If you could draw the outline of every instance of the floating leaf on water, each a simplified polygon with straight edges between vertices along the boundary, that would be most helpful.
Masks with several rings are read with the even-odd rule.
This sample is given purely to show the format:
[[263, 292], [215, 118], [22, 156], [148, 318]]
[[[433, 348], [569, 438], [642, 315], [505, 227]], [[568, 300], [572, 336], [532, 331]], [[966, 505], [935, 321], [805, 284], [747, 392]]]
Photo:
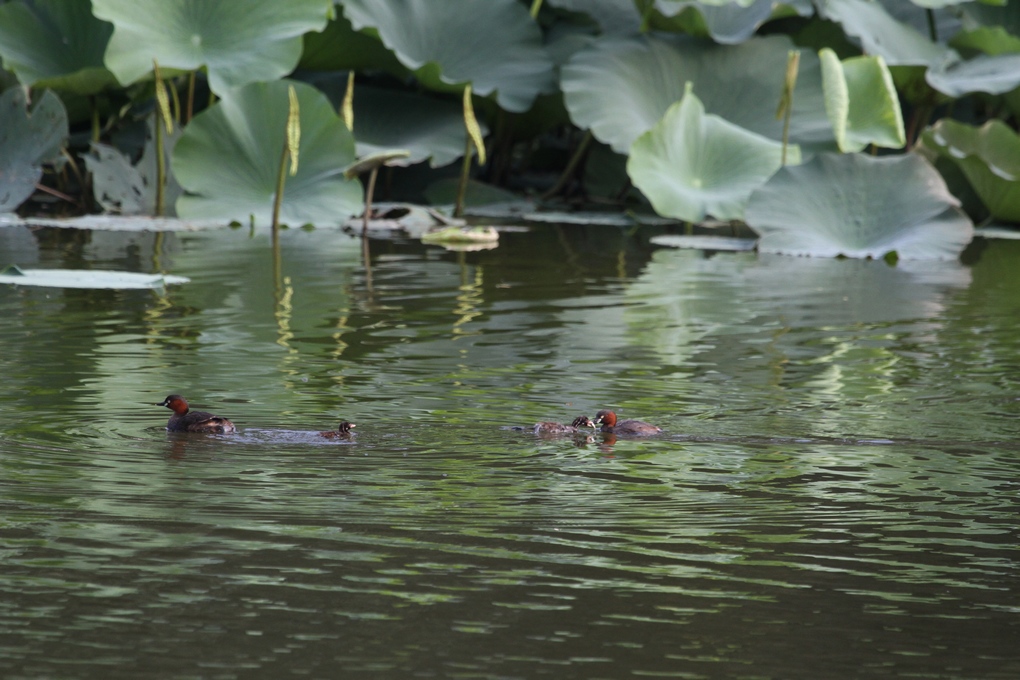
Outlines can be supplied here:
[[662, 235], [651, 237], [650, 242], [656, 245], [687, 249], [694, 249], [712, 251], [730, 251], [734, 252], [753, 251], [757, 244], [757, 239], [703, 235]]
[[196, 231], [206, 229], [222, 228], [230, 226], [226, 220], [197, 219], [189, 220], [164, 217], [98, 215], [90, 215], [74, 218], [21, 217], [12, 213], [0, 214], [0, 227], [9, 226], [36, 226], [83, 229], [103, 231], [156, 232]]
[[187, 277], [159, 274], [148, 274], [103, 270], [21, 269], [14, 264], [0, 270], [0, 283], [14, 285], [84, 289], [161, 289], [168, 285], [184, 284], [191, 281]]
[[469, 244], [494, 243], [498, 241], [499, 235], [496, 229], [492, 227], [456, 227], [452, 226], [424, 233], [421, 237], [422, 243], [439, 244]]
[[610, 226], [619, 227], [632, 227], [636, 225], [649, 226], [673, 226], [679, 224], [680, 220], [653, 215], [642, 215], [630, 213], [617, 213], [582, 211], [575, 212], [543, 211], [545, 212], [529, 212], [522, 215], [513, 216], [531, 222], [563, 224]]
[[[465, 225], [464, 220], [449, 217], [432, 207], [401, 203], [384, 203], [373, 206], [371, 217], [368, 221], [368, 231], [374, 235], [380, 235], [379, 232], [399, 232], [418, 239], [428, 231], [444, 225], [459, 227]], [[347, 221], [344, 226], [347, 230], [361, 232], [364, 223], [360, 216]]]

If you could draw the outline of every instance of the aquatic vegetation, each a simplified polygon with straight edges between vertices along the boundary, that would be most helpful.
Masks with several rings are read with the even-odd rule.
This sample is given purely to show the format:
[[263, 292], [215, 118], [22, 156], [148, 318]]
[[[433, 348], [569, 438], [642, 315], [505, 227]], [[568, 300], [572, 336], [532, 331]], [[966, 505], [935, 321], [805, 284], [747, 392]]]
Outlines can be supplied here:
[[[0, 5], [0, 59], [13, 76], [4, 101], [14, 102], [0, 116], [43, 117], [47, 133], [0, 136], [0, 158], [19, 167], [0, 173], [0, 207], [13, 211], [40, 189], [61, 197], [67, 215], [99, 209], [158, 214], [162, 194], [167, 214], [269, 224], [274, 201], [284, 224], [336, 226], [363, 212], [365, 187], [342, 172], [359, 158], [398, 148], [409, 152], [371, 173], [384, 200], [425, 201], [451, 182], [449, 167], [461, 159], [461, 193], [483, 184], [495, 187], [491, 200], [522, 191], [556, 210], [596, 196], [623, 211], [649, 212], [694, 223], [742, 220], [751, 197], [793, 166], [829, 152], [842, 155], [822, 162], [827, 167], [866, 168], [870, 152], [898, 156], [921, 174], [959, 169], [968, 186], [947, 175], [950, 192], [977, 195], [953, 221], [991, 216], [1020, 222], [1020, 215], [997, 182], [1012, 182], [1012, 171], [959, 126], [1001, 120], [978, 135], [1005, 139], [1020, 123], [1018, 7], [911, 1], [894, 11], [867, 0], [830, 0], [815, 7], [804, 3], [593, 0], [550, 0], [530, 4], [515, 0], [314, 0], [205, 3], [194, 0], [17, 0]], [[159, 95], [166, 124], [182, 129], [164, 179], [143, 140]], [[925, 222], [924, 192], [902, 191], [882, 202], [859, 204], [860, 218], [881, 230], [884, 209]], [[278, 182], [292, 86], [300, 105], [300, 161], [293, 177]], [[785, 193], [792, 209], [812, 210], [817, 196], [840, 193], [836, 172], [813, 177], [812, 189]], [[811, 248], [818, 235], [788, 224], [783, 238], [802, 254], [825, 255], [831, 248]], [[336, 109], [359, 121], [352, 134]], [[779, 144], [788, 144], [789, 157], [773, 158]], [[935, 245], [920, 251], [946, 256], [943, 245]], [[871, 253], [871, 248], [841, 248], [842, 253]], [[890, 225], [886, 241], [902, 243]], [[762, 231], [763, 248], [776, 235]], [[912, 153], [922, 138], [925, 156]], [[953, 244], [967, 231], [954, 228]]]

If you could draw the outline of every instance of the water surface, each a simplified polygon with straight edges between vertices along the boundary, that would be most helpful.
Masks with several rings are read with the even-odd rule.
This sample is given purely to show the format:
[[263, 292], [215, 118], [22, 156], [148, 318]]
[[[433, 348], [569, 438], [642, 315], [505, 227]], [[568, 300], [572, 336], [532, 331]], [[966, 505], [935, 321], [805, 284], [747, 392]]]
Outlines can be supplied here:
[[[884, 263], [658, 250], [613, 228], [545, 228], [504, 235], [498, 250], [461, 254], [404, 242], [374, 242], [369, 273], [358, 242], [333, 231], [286, 231], [275, 261], [266, 236], [241, 230], [135, 235], [12, 228], [0, 229], [0, 262], [28, 266], [160, 271], [191, 277], [192, 283], [160, 292], [0, 288], [0, 372], [0, 675], [6, 678], [255, 678], [356, 676], [486, 678], [1014, 678], [1020, 676], [1018, 577], [1020, 314], [1019, 245], [997, 241], [972, 250], [964, 263]], [[607, 409], [662, 425], [659, 438], [614, 441], [598, 434], [546, 439], [507, 428]], [[237, 423], [236, 436], [173, 435], [163, 431], [168, 411], [151, 405], [174, 391]], [[314, 436], [345, 418], [358, 423], [353, 439], [330, 442]]]

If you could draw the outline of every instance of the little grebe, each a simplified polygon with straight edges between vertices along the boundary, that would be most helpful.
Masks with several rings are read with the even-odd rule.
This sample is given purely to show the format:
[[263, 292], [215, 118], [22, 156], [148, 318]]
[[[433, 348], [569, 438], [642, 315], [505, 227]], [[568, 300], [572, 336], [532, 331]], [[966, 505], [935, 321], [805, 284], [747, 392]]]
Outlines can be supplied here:
[[639, 420], [630, 419], [618, 421], [615, 412], [608, 410], [601, 410], [596, 415], [594, 422], [601, 425], [600, 431], [604, 433], [610, 433], [624, 435], [653, 435], [662, 432], [661, 428]]
[[206, 412], [196, 411], [189, 411], [189, 406], [186, 400], [180, 395], [170, 395], [162, 402], [154, 405], [167, 407], [174, 412], [168, 421], [166, 429], [171, 432], [198, 432], [222, 434], [237, 432], [234, 425], [230, 420]]
[[351, 430], [356, 426], [355, 424], [347, 421], [341, 421], [336, 431], [323, 431], [318, 433], [320, 437], [329, 438], [341, 438], [348, 437], [352, 434]]
[[577, 432], [580, 427], [596, 427], [595, 423], [586, 416], [579, 416], [569, 425], [553, 422], [540, 422], [535, 424], [532, 429], [534, 434], [567, 434]]

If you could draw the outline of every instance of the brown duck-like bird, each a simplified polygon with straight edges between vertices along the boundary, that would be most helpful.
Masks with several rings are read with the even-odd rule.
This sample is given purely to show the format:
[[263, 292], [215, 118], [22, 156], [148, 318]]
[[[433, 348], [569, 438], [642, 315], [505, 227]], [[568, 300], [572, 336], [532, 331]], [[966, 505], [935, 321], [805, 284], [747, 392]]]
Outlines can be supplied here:
[[611, 433], [619, 435], [646, 436], [661, 433], [662, 429], [643, 421], [630, 419], [618, 421], [615, 412], [608, 410], [601, 410], [597, 413], [594, 421], [596, 425], [601, 425], [600, 431], [606, 433]]
[[352, 434], [351, 430], [357, 426], [355, 424], [347, 421], [343, 421], [339, 423], [337, 430], [333, 431], [323, 431], [318, 433], [320, 437], [329, 438], [343, 438], [348, 437]]
[[535, 424], [532, 428], [533, 434], [568, 434], [577, 432], [582, 427], [596, 427], [595, 423], [586, 416], [578, 416], [570, 425], [553, 422], [540, 422]]
[[196, 432], [224, 434], [237, 432], [234, 424], [228, 419], [205, 412], [189, 410], [188, 402], [181, 395], [168, 395], [164, 401], [154, 405], [167, 407], [174, 412], [168, 421], [166, 429], [171, 432]]

